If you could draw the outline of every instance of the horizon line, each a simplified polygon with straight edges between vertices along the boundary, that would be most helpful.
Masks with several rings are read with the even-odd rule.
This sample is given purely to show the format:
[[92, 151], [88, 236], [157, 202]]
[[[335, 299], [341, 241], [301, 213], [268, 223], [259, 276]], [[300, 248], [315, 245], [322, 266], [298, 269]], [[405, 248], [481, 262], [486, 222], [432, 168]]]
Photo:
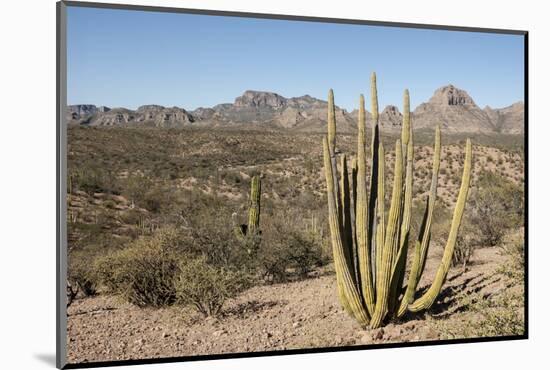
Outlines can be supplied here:
[[[71, 106], [86, 105], [92, 105], [96, 107], [106, 107], [110, 109], [125, 109], [134, 111], [144, 106], [153, 105], [165, 108], [176, 108], [183, 109], [187, 111], [192, 111], [203, 108], [204, 109], [210, 109], [216, 106], [226, 104], [231, 104], [233, 105], [236, 99], [244, 95], [247, 91], [262, 93], [268, 93], [275, 94], [284, 98], [285, 99], [294, 99], [308, 96], [320, 101], [327, 102], [327, 100], [319, 98], [310, 94], [305, 94], [297, 96], [287, 97], [275, 91], [251, 89], [246, 89], [239, 95], [234, 98], [232, 102], [228, 101], [215, 104], [211, 106], [205, 106], [201, 105], [193, 108], [188, 108], [183, 106], [173, 105], [164, 105], [156, 102], [152, 103], [146, 103], [138, 105], [133, 108], [129, 106], [112, 106], [104, 104], [88, 103], [77, 103], [71, 104], [67, 101], [67, 107]], [[524, 103], [524, 99], [520, 99], [499, 107], [493, 106], [487, 104], [483, 107], [479, 105], [474, 101], [475, 105], [482, 109], [484, 109], [488, 107], [492, 109], [502, 109], [518, 103]], [[467, 90], [459, 88], [456, 85], [449, 83], [434, 90], [434, 92], [446, 86], [454, 86], [470, 95]], [[358, 108], [351, 109], [343, 108], [338, 105], [335, 99], [335, 107], [336, 107], [343, 111], [352, 112]], [[395, 104], [385, 104], [382, 110], [390, 106], [397, 107], [399, 111], [400, 106]], [[409, 110], [412, 112], [421, 105], [426, 103], [429, 99], [418, 104], [413, 109]], [[370, 112], [367, 108], [366, 112]]]

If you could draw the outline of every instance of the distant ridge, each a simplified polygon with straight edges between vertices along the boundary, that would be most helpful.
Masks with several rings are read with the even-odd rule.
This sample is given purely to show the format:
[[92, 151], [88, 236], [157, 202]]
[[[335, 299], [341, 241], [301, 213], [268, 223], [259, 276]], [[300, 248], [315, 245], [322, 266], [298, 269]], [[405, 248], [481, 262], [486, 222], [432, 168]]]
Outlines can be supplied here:
[[[272, 92], [247, 90], [232, 103], [219, 104], [212, 107], [203, 107], [190, 111], [177, 107], [165, 107], [158, 105], [144, 105], [135, 110], [120, 108], [97, 107], [91, 104], [72, 105], [68, 106], [67, 119], [70, 124], [97, 126], [106, 126], [140, 124], [158, 127], [181, 127], [193, 125], [211, 125], [215, 126], [257, 124], [265, 124], [286, 129], [309, 130], [322, 130], [326, 124], [327, 116], [327, 101], [307, 95], [298, 97], [288, 98]], [[412, 113], [414, 128], [432, 128], [439, 124], [444, 131], [474, 133], [499, 133], [522, 134], [524, 130], [524, 102], [517, 102], [507, 107], [496, 109], [488, 107], [481, 109], [466, 91], [449, 84], [436, 90], [428, 102], [420, 104]], [[401, 128], [402, 114], [397, 106], [389, 105], [384, 108], [380, 114], [380, 123], [384, 129], [392, 130]], [[338, 129], [344, 132], [356, 131], [357, 123], [357, 110], [349, 112], [336, 106], [336, 116]], [[371, 121], [371, 114], [367, 112], [367, 121]]]

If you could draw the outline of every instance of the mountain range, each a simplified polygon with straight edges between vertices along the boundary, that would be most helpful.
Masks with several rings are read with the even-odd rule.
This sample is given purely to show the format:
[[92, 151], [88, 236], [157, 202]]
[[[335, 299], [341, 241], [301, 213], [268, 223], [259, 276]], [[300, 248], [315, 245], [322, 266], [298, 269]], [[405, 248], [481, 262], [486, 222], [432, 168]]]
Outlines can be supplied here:
[[[327, 118], [327, 102], [308, 95], [290, 98], [271, 92], [247, 90], [232, 103], [219, 104], [210, 108], [199, 108], [190, 111], [177, 107], [165, 107], [158, 105], [144, 105], [135, 110], [82, 104], [68, 106], [67, 119], [70, 124], [97, 126], [105, 126], [139, 124], [161, 127], [179, 127], [191, 125], [208, 125], [217, 126], [259, 124], [288, 129], [311, 131], [324, 129]], [[452, 132], [524, 134], [524, 102], [517, 102], [507, 107], [495, 109], [488, 106], [482, 109], [477, 105], [467, 92], [452, 85], [446, 85], [436, 90], [431, 98], [417, 107], [411, 114], [415, 128], [432, 128], [439, 123], [444, 131]], [[380, 123], [383, 129], [393, 130], [401, 128], [402, 114], [397, 106], [389, 105], [380, 112]], [[358, 110], [349, 112], [336, 106], [337, 128], [342, 131], [354, 131], [357, 126]], [[367, 122], [371, 121], [371, 114], [367, 111]]]

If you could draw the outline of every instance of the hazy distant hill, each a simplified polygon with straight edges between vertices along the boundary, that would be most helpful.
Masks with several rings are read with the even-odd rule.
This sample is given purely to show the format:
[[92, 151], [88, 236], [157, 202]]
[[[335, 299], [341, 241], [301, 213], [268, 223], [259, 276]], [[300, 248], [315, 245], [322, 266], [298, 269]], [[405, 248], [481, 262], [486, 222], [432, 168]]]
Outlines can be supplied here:
[[[178, 127], [190, 125], [212, 125], [217, 126], [230, 125], [267, 124], [274, 127], [301, 130], [321, 130], [325, 127], [327, 118], [327, 102], [307, 95], [291, 98], [287, 98], [272, 92], [247, 90], [232, 103], [219, 104], [213, 107], [203, 107], [190, 111], [177, 107], [170, 108], [157, 105], [144, 105], [135, 110], [120, 108], [97, 107], [93, 105], [72, 105], [68, 107], [67, 120], [71, 123], [96, 126], [105, 126], [123, 124], [142, 124], [160, 127]], [[440, 123], [443, 130], [452, 132], [507, 133], [519, 134], [524, 132], [524, 102], [518, 102], [504, 108], [496, 109], [488, 107], [481, 109], [466, 92], [452, 85], [447, 85], [436, 90], [428, 102], [420, 104], [412, 113], [415, 128], [431, 128]], [[399, 129], [401, 125], [402, 115], [397, 106], [389, 105], [380, 112], [380, 123], [384, 129]], [[337, 125], [340, 131], [355, 131], [357, 124], [357, 110], [349, 112], [336, 106]], [[367, 111], [367, 121], [371, 121], [371, 114]]]

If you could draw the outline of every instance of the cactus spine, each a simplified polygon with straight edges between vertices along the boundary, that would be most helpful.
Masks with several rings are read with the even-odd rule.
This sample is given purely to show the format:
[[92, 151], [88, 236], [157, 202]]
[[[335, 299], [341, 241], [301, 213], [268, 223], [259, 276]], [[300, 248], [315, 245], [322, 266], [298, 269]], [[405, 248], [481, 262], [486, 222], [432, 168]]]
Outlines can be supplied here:
[[385, 153], [380, 139], [376, 74], [371, 76], [372, 138], [370, 152], [370, 178], [367, 180], [366, 149], [366, 130], [364, 98], [360, 95], [358, 123], [357, 156], [352, 162], [350, 184], [346, 155], [340, 155], [340, 179], [337, 174], [337, 156], [335, 148], [336, 134], [333, 92], [329, 90], [328, 119], [328, 135], [323, 140], [324, 165], [326, 178], [330, 232], [340, 301], [347, 312], [355, 318], [361, 325], [375, 328], [383, 325], [386, 319], [403, 316], [407, 311], [415, 312], [429, 308], [437, 298], [450, 267], [453, 252], [469, 189], [472, 155], [471, 141], [467, 141], [464, 167], [461, 185], [444, 254], [433, 282], [427, 291], [415, 301], [415, 292], [424, 268], [430, 239], [430, 231], [436, 197], [441, 148], [441, 134], [438, 126], [435, 131], [435, 139], [432, 178], [429, 195], [418, 237], [414, 243], [414, 256], [408, 276], [406, 287], [403, 287], [410, 236], [414, 163], [414, 151], [409, 92], [405, 90], [403, 103], [404, 109], [401, 136], [395, 143], [395, 166], [390, 206], [387, 217], [385, 211]]

